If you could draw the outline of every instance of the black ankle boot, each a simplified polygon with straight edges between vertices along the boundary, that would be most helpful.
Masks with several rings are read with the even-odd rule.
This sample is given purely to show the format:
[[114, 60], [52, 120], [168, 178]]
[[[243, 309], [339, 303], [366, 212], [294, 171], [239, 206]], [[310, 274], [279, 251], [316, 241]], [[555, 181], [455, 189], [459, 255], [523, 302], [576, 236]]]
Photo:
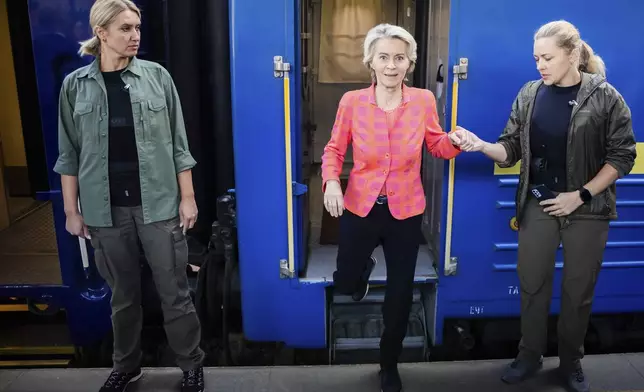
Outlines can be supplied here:
[[402, 382], [396, 365], [392, 366], [381, 367], [380, 376], [381, 392], [402, 392]]

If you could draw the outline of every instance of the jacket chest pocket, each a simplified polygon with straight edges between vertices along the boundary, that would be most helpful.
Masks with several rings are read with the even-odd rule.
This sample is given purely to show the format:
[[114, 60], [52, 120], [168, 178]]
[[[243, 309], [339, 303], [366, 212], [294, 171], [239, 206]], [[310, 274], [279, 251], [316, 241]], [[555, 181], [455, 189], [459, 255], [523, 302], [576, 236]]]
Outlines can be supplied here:
[[580, 111], [575, 117], [573, 126], [574, 128], [574, 141], [580, 151], [584, 151], [586, 155], [594, 156], [598, 154], [602, 155], [605, 148], [606, 131], [608, 124], [607, 117], [601, 114], [587, 111]]
[[141, 102], [142, 110], [142, 119], [144, 131], [144, 137], [147, 142], [164, 143], [168, 143], [171, 141], [171, 137], [169, 117], [167, 105], [165, 99], [153, 99], [151, 100], [145, 100]]
[[83, 146], [88, 146], [95, 148], [99, 141], [98, 136], [100, 132], [100, 120], [99, 116], [100, 108], [96, 105], [89, 102], [77, 102], [74, 107], [73, 118], [75, 126], [79, 135], [80, 143]]

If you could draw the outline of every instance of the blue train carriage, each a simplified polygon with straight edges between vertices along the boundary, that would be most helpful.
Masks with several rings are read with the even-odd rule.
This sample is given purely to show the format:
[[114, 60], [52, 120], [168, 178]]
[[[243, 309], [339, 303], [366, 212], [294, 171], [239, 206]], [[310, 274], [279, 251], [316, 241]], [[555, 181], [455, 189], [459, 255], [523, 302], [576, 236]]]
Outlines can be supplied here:
[[[144, 12], [143, 36], [140, 57], [158, 62], [170, 69], [181, 96], [191, 149], [199, 164], [193, 173], [200, 212], [199, 227], [190, 234], [191, 257], [196, 265], [209, 258], [226, 259], [226, 271], [198, 287], [195, 274], [190, 275], [195, 294], [212, 311], [220, 301], [226, 310], [204, 319], [204, 339], [208, 342], [240, 331], [249, 342], [282, 342], [293, 348], [322, 350], [331, 362], [367, 357], [352, 355], [377, 349], [381, 326], [380, 307], [386, 275], [383, 262], [374, 273], [372, 295], [358, 305], [330, 293], [337, 239], [337, 222], [323, 211], [319, 168], [322, 149], [328, 139], [338, 100], [345, 91], [369, 84], [361, 67], [360, 37], [380, 20], [400, 24], [414, 33], [419, 43], [419, 65], [408, 83], [432, 89], [437, 97], [444, 125], [457, 122], [494, 141], [506, 121], [512, 99], [524, 81], [537, 77], [531, 57], [532, 33], [543, 22], [561, 16], [578, 25], [587, 41], [606, 59], [609, 79], [631, 104], [636, 132], [641, 114], [641, 77], [619, 72], [617, 62], [625, 55], [640, 56], [642, 44], [618, 40], [638, 33], [637, 23], [601, 24], [602, 20], [634, 19], [640, 6], [619, 2], [600, 16], [581, 13], [575, 8], [551, 2], [536, 10], [509, 1], [481, 4], [475, 1], [374, 1], [370, 7], [339, 7], [337, 1], [255, 2], [248, 0], [173, 3], [139, 0]], [[77, 42], [89, 35], [87, 23], [90, 1], [70, 0], [28, 2], [0, 2], [7, 12], [0, 12], [0, 50], [4, 50], [2, 81], [6, 85], [2, 108], [7, 119], [3, 132], [0, 198], [0, 304], [3, 328], [29, 314], [30, 325], [0, 334], [0, 365], [15, 366], [13, 359], [36, 353], [53, 360], [49, 365], [69, 364], [110, 366], [109, 290], [96, 272], [90, 245], [66, 234], [59, 178], [51, 171], [57, 156], [56, 104], [63, 76], [89, 61], [76, 57]], [[516, 233], [512, 229], [512, 203], [517, 170], [500, 170], [479, 154], [463, 155], [448, 163], [426, 157], [423, 174], [429, 203], [423, 228], [426, 241], [419, 256], [414, 307], [405, 344], [409, 359], [423, 358], [455, 343], [466, 351], [519, 331], [502, 320], [517, 320], [519, 309], [515, 269]], [[594, 311], [600, 315], [641, 312], [641, 270], [637, 255], [642, 245], [642, 149], [632, 174], [619, 182], [619, 221], [613, 223]], [[145, 328], [162, 326], [154, 287], [144, 273]], [[234, 252], [206, 251], [203, 244], [216, 242], [231, 250], [230, 222], [237, 223], [238, 272]], [[611, 317], [592, 321], [606, 342], [611, 342]], [[144, 334], [144, 342], [157, 356], [162, 342], [153, 334]], [[33, 337], [48, 337], [27, 342], [12, 339], [21, 328]], [[236, 208], [231, 209], [228, 198], [215, 198], [234, 187]], [[360, 20], [345, 28], [335, 20]], [[348, 154], [344, 180], [352, 161]], [[25, 149], [23, 161], [14, 152]], [[511, 21], [497, 22], [508, 15]]]
[[[644, 54], [644, 43], [626, 39], [643, 35], [642, 26], [636, 19], [644, 10], [644, 4], [620, 0], [608, 7], [600, 0], [585, 2], [583, 7], [551, 0], [536, 7], [525, 2], [464, 0], [440, 1], [362, 1], [360, 7], [340, 6], [338, 1], [230, 0], [231, 78], [237, 209], [244, 334], [248, 340], [285, 342], [290, 347], [327, 349], [332, 363], [342, 361], [342, 356], [377, 348], [382, 325], [380, 307], [384, 292], [377, 288], [359, 305], [330, 293], [337, 243], [337, 223], [323, 210], [319, 161], [329, 136], [339, 99], [345, 91], [369, 85], [368, 74], [361, 70], [361, 39], [370, 27], [381, 21], [399, 24], [412, 31], [419, 43], [419, 62], [408, 83], [431, 89], [437, 97], [444, 127], [449, 130], [457, 123], [494, 142], [505, 125], [513, 99], [524, 82], [539, 78], [532, 55], [533, 33], [546, 21], [563, 18], [577, 25], [583, 37], [606, 61], [609, 81], [622, 93], [632, 110], [634, 127], [639, 141], [643, 140], [639, 126], [644, 116], [644, 78], [636, 72], [625, 72], [624, 63], [636, 64]], [[415, 279], [417, 287], [405, 346], [414, 358], [426, 357], [430, 350], [453, 345], [468, 352], [477, 342], [493, 347], [495, 340], [518, 339], [519, 293], [516, 271], [517, 235], [513, 204], [519, 168], [501, 169], [476, 152], [445, 162], [427, 156], [422, 170], [428, 202], [423, 228], [426, 241], [420, 251]], [[612, 223], [594, 307], [593, 332], [607, 343], [611, 338], [611, 321], [600, 316], [644, 310], [644, 262], [641, 255], [644, 242], [644, 151], [640, 142], [637, 162], [630, 175], [618, 181], [619, 220]], [[559, 251], [552, 312], [557, 313], [563, 256]], [[381, 261], [371, 278], [374, 285], [385, 283], [386, 272]], [[344, 172], [345, 181], [352, 161], [348, 152]], [[382, 249], [374, 251], [382, 260]]]
[[[91, 276], [91, 252], [85, 242], [65, 235], [65, 218], [59, 181], [51, 169], [57, 157], [57, 104], [60, 85], [65, 74], [86, 63], [75, 55], [78, 47], [76, 33], [85, 33], [81, 22], [63, 2], [16, 1], [0, 1], [0, 49], [2, 53], [2, 72], [0, 77], [3, 87], [2, 117], [3, 121], [0, 167], [0, 319], [0, 366], [21, 366], [38, 363], [49, 366], [65, 365], [77, 352], [76, 348], [94, 342], [110, 328], [104, 316], [109, 310], [109, 296]], [[25, 355], [33, 361], [24, 361]]]

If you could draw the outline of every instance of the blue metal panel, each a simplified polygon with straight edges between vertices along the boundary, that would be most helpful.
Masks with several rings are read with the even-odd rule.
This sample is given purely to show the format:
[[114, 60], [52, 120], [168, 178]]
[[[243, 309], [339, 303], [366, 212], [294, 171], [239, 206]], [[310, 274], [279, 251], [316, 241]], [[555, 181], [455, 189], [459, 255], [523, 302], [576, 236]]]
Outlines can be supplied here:
[[0, 296], [11, 296], [31, 298], [57, 306], [63, 306], [66, 310], [72, 340], [74, 344], [81, 345], [92, 343], [103, 337], [107, 331], [111, 328], [108, 291], [103, 283], [96, 278], [95, 268], [83, 271], [78, 240], [68, 234], [65, 229], [65, 217], [59, 177], [52, 171], [57, 157], [57, 107], [59, 91], [63, 79], [69, 72], [89, 62], [77, 56], [78, 41], [89, 36], [87, 25], [89, 8], [78, 7], [72, 2], [59, 2], [53, 5], [43, 1], [29, 0], [29, 8], [40, 111], [43, 127], [43, 135], [50, 188], [52, 191], [39, 194], [40, 199], [51, 200], [53, 211], [63, 286], [38, 286], [28, 285], [0, 287]]
[[[297, 2], [293, 0], [230, 0], [230, 24], [233, 133], [235, 154], [235, 177], [238, 217], [237, 217], [244, 331], [247, 339], [261, 341], [282, 341], [295, 346], [323, 347], [325, 340], [325, 313], [324, 288], [320, 286], [299, 285], [297, 280], [280, 279], [279, 260], [287, 258], [287, 214], [286, 207], [283, 79], [273, 77], [273, 56], [282, 56], [291, 66], [290, 92], [293, 164], [299, 167], [299, 108], [300, 98], [298, 69]], [[299, 270], [303, 253], [298, 248], [301, 242], [299, 223], [295, 223], [295, 238], [296, 250], [295, 271]], [[299, 201], [295, 204], [294, 221], [301, 222], [301, 205]], [[301, 175], [298, 168], [292, 178], [297, 179]]]
[[[632, 109], [634, 127], [639, 141], [644, 137], [638, 127], [644, 120], [644, 75], [624, 70], [625, 62], [635, 64], [644, 61], [644, 41], [623, 40], [623, 37], [644, 36], [644, 26], [638, 19], [644, 12], [644, 3], [621, 0], [610, 3], [599, 0], [588, 0], [581, 9], [576, 3], [546, 0], [537, 7], [531, 4], [509, 0], [486, 1], [470, 0], [453, 0], [450, 21], [450, 65], [456, 64], [461, 56], [469, 59], [469, 79], [460, 82], [458, 114], [458, 124], [471, 130], [487, 141], [495, 141], [506, 123], [512, 102], [522, 85], [527, 81], [539, 78], [532, 55], [533, 35], [540, 25], [552, 20], [565, 19], [578, 26], [582, 36], [606, 62], [609, 82], [621, 92]], [[458, 257], [458, 272], [456, 276], [441, 276], [438, 318], [440, 326], [444, 317], [518, 316], [520, 312], [516, 266], [517, 233], [510, 228], [510, 221], [514, 214], [514, 196], [517, 176], [494, 176], [494, 164], [481, 154], [463, 154], [456, 159], [456, 174], [452, 246], [451, 254]], [[644, 251], [644, 177], [634, 173], [618, 184], [618, 205], [619, 221], [612, 224], [604, 265], [596, 291], [595, 312], [636, 311], [644, 309]], [[554, 287], [553, 312], [558, 312], [559, 305], [561, 270], [559, 264]], [[560, 264], [563, 260], [561, 250], [556, 259]], [[453, 76], [450, 68], [449, 83]]]

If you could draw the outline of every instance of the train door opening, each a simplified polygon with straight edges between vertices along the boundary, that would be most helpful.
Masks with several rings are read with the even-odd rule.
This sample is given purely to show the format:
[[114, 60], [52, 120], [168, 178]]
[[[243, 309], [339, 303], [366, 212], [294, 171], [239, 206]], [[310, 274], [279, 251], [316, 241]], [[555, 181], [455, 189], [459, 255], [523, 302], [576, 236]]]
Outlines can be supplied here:
[[14, 2], [0, 0], [0, 84], [3, 93], [0, 99], [0, 192], [0, 285], [38, 284], [47, 285], [58, 285], [62, 284], [52, 207], [50, 202], [36, 200], [36, 194], [49, 188], [45, 159], [44, 144], [38, 102], [27, 2]]
[[[321, 157], [325, 146], [329, 139], [339, 101], [344, 93], [350, 90], [365, 88], [371, 84], [370, 75], [362, 63], [364, 38], [369, 29], [380, 23], [398, 24], [408, 30], [418, 42], [418, 58], [415, 72], [409, 76], [406, 85], [430, 89], [436, 95], [439, 114], [444, 128], [445, 93], [443, 89], [443, 61], [447, 63], [449, 7], [449, 0], [414, 1], [409, 0], [304, 0], [301, 9], [302, 105], [303, 182], [308, 185], [308, 198], [305, 209], [304, 236], [308, 253], [307, 264], [301, 275], [304, 280], [314, 282], [332, 281], [332, 274], [335, 269], [339, 223], [324, 209], [321, 173]], [[443, 161], [431, 157], [424, 148], [422, 173], [427, 199], [427, 207], [423, 221], [423, 236], [425, 240], [419, 253], [416, 274], [417, 281], [436, 280], [436, 263], [439, 245], [442, 199]], [[379, 262], [371, 277], [375, 280], [384, 282], [386, 271], [382, 246], [373, 251]], [[344, 191], [353, 162], [350, 146], [345, 158], [341, 179], [341, 183]]]

